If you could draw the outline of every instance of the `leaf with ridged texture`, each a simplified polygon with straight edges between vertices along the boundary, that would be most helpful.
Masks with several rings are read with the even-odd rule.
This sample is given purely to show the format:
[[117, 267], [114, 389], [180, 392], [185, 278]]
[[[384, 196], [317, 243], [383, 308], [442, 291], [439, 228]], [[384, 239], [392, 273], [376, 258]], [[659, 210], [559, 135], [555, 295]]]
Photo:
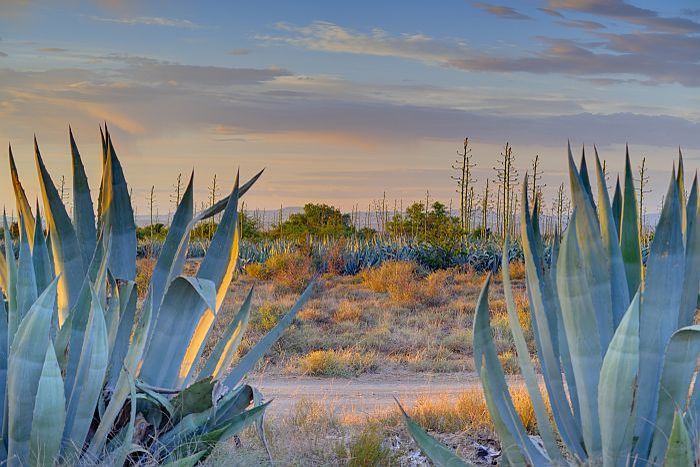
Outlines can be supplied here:
[[678, 170], [676, 178], [676, 182], [679, 199], [680, 206], [681, 210], [681, 229], [683, 234], [684, 240], [686, 235], [687, 220], [686, 205], [686, 197], [684, 177], [684, 165], [682, 153], [680, 147], [679, 148], [678, 153], [679, 157], [678, 164]]
[[5, 292], [8, 288], [8, 280], [7, 273], [8, 275], [7, 267], [8, 269], [6, 257], [2, 249], [0, 249], [0, 288]]
[[8, 459], [12, 459], [11, 464], [16, 465], [27, 464], [29, 460], [29, 455], [31, 432], [31, 421], [33, 417], [36, 396], [46, 356], [46, 346], [49, 342], [49, 334], [55, 299], [57, 281], [55, 280], [39, 297], [20, 324], [10, 348], [8, 363], [7, 386], [8, 421]]
[[[53, 281], [53, 267], [51, 263], [45, 238], [41, 227], [35, 229], [32, 251], [32, 258], [35, 274], [37, 291], [41, 292]], [[42, 226], [41, 217], [38, 205], [36, 206], [36, 226]]]
[[637, 391], [637, 382], [639, 366], [639, 293], [634, 298], [615, 333], [603, 361], [598, 388], [598, 411], [602, 443], [603, 463], [610, 466], [625, 465], [631, 451], [634, 429], [636, 407], [634, 403], [634, 396]]
[[57, 336], [57, 345], [60, 341], [61, 347], [57, 346], [57, 355], [67, 352], [67, 358], [65, 376], [66, 395], [70, 398], [76, 379], [81, 357], [80, 350], [85, 340], [91, 310], [92, 294], [91, 289], [93, 285], [98, 287], [106, 281], [109, 249], [109, 237], [105, 242], [101, 241], [95, 251], [88, 273], [84, 278], [79, 297], [68, 317]]
[[253, 290], [252, 286], [239, 310], [230, 324], [220, 337], [214, 349], [208, 358], [204, 367], [198, 376], [201, 378], [211, 376], [216, 379], [224, 372], [228, 370], [237, 352], [238, 347], [247, 328], [249, 320]]
[[[216, 202], [213, 206], [207, 208], [197, 215], [198, 221], [204, 220], [213, 216], [224, 210], [228, 204], [230, 195]], [[260, 177], [264, 171], [264, 169], [258, 172], [239, 188], [238, 197], [242, 197], [253, 185]]]
[[8, 313], [8, 345], [11, 344], [17, 329], [20, 321], [18, 317], [17, 306], [17, 264], [15, 258], [13, 247], [13, 242], [10, 233], [10, 229], [8, 225], [6, 214], [4, 212], [3, 217], [5, 252], [7, 260], [7, 287], [5, 290], [8, 306], [7, 315]]
[[580, 176], [582, 185], [584, 189], [588, 196], [588, 200], [591, 204], [591, 207], [595, 209], [595, 205], [593, 203], [593, 199], [592, 188], [589, 176], [586, 159], [585, 152], [585, 147], [582, 146], [582, 153], [579, 167], [578, 172]]
[[198, 464], [198, 463], [204, 456], [207, 452], [206, 450], [202, 450], [186, 457], [174, 460], [163, 465], [163, 467], [192, 467]]
[[474, 320], [473, 342], [475, 366], [479, 369], [479, 373], [492, 419], [500, 417], [500, 423], [493, 420], [507, 456], [511, 461], [518, 453], [518, 449], [533, 465], [542, 465], [548, 461], [534, 445], [527, 435], [520, 419], [514, 420], [510, 417], [510, 413], [515, 413], [514, 407], [492, 337], [488, 305], [488, 296], [491, 274], [486, 278], [478, 299]]
[[601, 352], [601, 360], [613, 334], [612, 297], [610, 269], [610, 260], [604, 248], [597, 216], [592, 200], [576, 168], [569, 147], [569, 174], [574, 211], [578, 214], [575, 216], [576, 223], [570, 222], [575, 227], [577, 239], [577, 247], [580, 251], [581, 265], [585, 273], [584, 277], [587, 283], [588, 291], [593, 306], [595, 321], [597, 325], [597, 335], [600, 339], [599, 348]]
[[68, 400], [66, 422], [63, 438], [65, 443], [65, 450], [80, 449], [83, 445], [91, 425], [98, 399], [101, 394], [108, 361], [107, 334], [105, 321], [101, 305], [95, 291], [91, 287], [90, 316], [81, 350], [81, 356], [76, 375], [76, 380], [81, 384], [74, 384], [72, 391]]
[[30, 243], [23, 219], [21, 216], [19, 221], [20, 227], [20, 244], [18, 258], [16, 294], [17, 292], [17, 310], [19, 323], [20, 323], [38, 297], [35, 273], [31, 253]]
[[[33, 237], [35, 221], [32, 213], [31, 208], [24, 190], [19, 178], [11, 147], [9, 147], [9, 161], [12, 184], [15, 196], [17, 209], [19, 216], [25, 217], [25, 222], [28, 233]], [[36, 145], [36, 137], [35, 139], [35, 147]]]
[[254, 366], [257, 362], [272, 346], [293, 321], [297, 314], [312, 295], [315, 282], [312, 281], [303, 292], [294, 305], [278, 322], [270, 331], [257, 342], [255, 346], [248, 351], [237, 363], [231, 372], [224, 378], [224, 384], [228, 387], [235, 387]]
[[633, 297], [641, 284], [642, 276], [642, 262], [640, 244], [638, 211], [634, 183], [628, 149], [626, 147], [626, 155], [625, 170], [620, 227], [620, 246], [625, 267], [629, 296]]
[[616, 329], [625, 314], [630, 302], [630, 298], [625, 273], [625, 269], [619, 244], [619, 235], [616, 227], [603, 172], [596, 148], [595, 149], [598, 196], [598, 212], [600, 228], [602, 236], [603, 246], [609, 259], [610, 273], [610, 280], [613, 321], [613, 328]]
[[73, 221], [77, 237], [80, 244], [84, 264], [89, 264], [96, 246], [97, 237], [93, 204], [90, 193], [89, 184], [77, 145], [74, 138], [72, 131], [69, 126], [69, 135], [71, 150], [73, 182]]
[[121, 320], [120, 299], [121, 294], [126, 292], [124, 289], [123, 285], [129, 285], [128, 281], [122, 284], [117, 285], [115, 280], [113, 287], [110, 280], [110, 284], [110, 287], [113, 291], [112, 295], [105, 300], [100, 299], [100, 303], [102, 303], [105, 311], [105, 317], [108, 339], [109, 356], [111, 360], [111, 352], [115, 342], [118, 329]]
[[201, 315], [195, 331], [187, 346], [187, 350], [182, 361], [178, 386], [187, 384], [192, 377], [205, 346], [215, 318], [226, 294], [235, 271], [239, 255], [240, 234], [238, 230], [238, 207], [239, 177], [237, 173], [233, 190], [226, 208], [219, 223], [213, 238], [197, 273], [197, 278], [208, 280], [213, 282], [216, 292], [215, 306], [211, 306]]
[[187, 348], [187, 343], [191, 341], [202, 314], [209, 308], [215, 308], [216, 296], [215, 284], [211, 280], [183, 277], [175, 278], [168, 288], [162, 303], [158, 318], [154, 325], [156, 329], [148, 346], [139, 378], [151, 386], [177, 388], [185, 375], [181, 374], [181, 367]]
[[[5, 301], [0, 298], [0, 427], [3, 427], [5, 426], [7, 420], [5, 420], [7, 412], [6, 402], [7, 390], [8, 355], [9, 351], [8, 332], [8, 325]], [[4, 448], [4, 443], [0, 443], [0, 456]], [[0, 428], [0, 432], [3, 430]]]
[[659, 392], [659, 383], [662, 372], [664, 352], [671, 336], [678, 327], [678, 322], [685, 264], [685, 256], [680, 221], [680, 207], [676, 182], [672, 176], [649, 254], [641, 306], [640, 335], [640, 358], [643, 363], [640, 367], [639, 376], [639, 386], [645, 389], [638, 394], [638, 414], [636, 433], [639, 438], [636, 447], [639, 454], [644, 458], [650, 446], [656, 415], [656, 408]]
[[509, 241], [506, 237], [503, 249], [502, 273], [504, 293], [510, 327], [516, 348], [519, 365], [531, 399], [541, 437], [549, 458], [563, 464], [564, 460], [560, 453], [539, 386], [536, 373], [530, 357], [529, 352], [523, 331], [519, 321], [518, 312], [514, 301], [507, 256], [509, 249]]
[[664, 467], [685, 467], [695, 465], [695, 456], [693, 453], [693, 445], [686, 427], [683, 421], [683, 418], [680, 413], [676, 411], [673, 418], [673, 424], [671, 434], [668, 443], [668, 448], [663, 463]]
[[686, 255], [684, 281], [678, 325], [679, 326], [686, 326], [693, 323], [698, 302], [698, 296], [700, 280], [700, 227], [699, 223], [700, 215], [700, 201], [698, 198], [698, 177], [696, 173], [694, 178], [686, 210]]
[[51, 233], [50, 237], [52, 244], [51, 250], [53, 257], [55, 272], [56, 276], [60, 277], [58, 285], [58, 298], [57, 296], [59, 325], [62, 325], [67, 315], [77, 300], [80, 292], [81, 285], [85, 276], [86, 266], [83, 262], [81, 251], [71, 220], [66, 211], [65, 207], [45, 166], [38, 147], [35, 141], [35, 150], [36, 162], [46, 215], [47, 227]]
[[613, 216], [616, 228], [619, 236], [621, 222], [622, 212], [622, 197], [620, 185], [619, 174], [616, 179], [616, 183], [612, 203], [612, 208]]
[[134, 216], [128, 189], [121, 165], [117, 157], [111, 138], [107, 138], [108, 154], [103, 169], [101, 209], [102, 217], [102, 227], [111, 233], [112, 237], [109, 268], [115, 278], [125, 280], [135, 280], [136, 272], [136, 227], [134, 221]]
[[43, 466], [50, 467], [54, 466], [54, 461], [60, 449], [65, 418], [65, 401], [63, 381], [55, 353], [53, 344], [49, 341], [41, 375], [39, 380], [33, 414], [30, 441], [30, 465], [35, 466]]
[[[186, 251], [189, 238], [188, 226], [193, 216], [194, 209], [193, 194], [193, 172], [190, 177], [188, 184], [171, 222], [151, 277], [150, 284], [151, 288], [150, 292], [154, 305], [154, 321], [158, 320], [158, 314], [164, 294], [171, 277], [175, 277], [181, 273], [181, 267], [177, 260], [179, 251]], [[150, 330], [149, 341], [154, 331], [154, 326]]]
[[454, 452], [444, 445], [436, 440], [421, 428], [405, 411], [399, 402], [396, 400], [403, 417], [407, 429], [411, 437], [426, 456], [429, 457], [433, 464], [440, 467], [455, 466], [453, 467], [469, 465], [457, 456]]
[[147, 297], [142, 308], [141, 313], [134, 328], [126, 355], [123, 361], [117, 382], [112, 393], [109, 403], [91, 440], [87, 451], [88, 455], [95, 455], [102, 450], [112, 429], [113, 424], [119, 414], [133, 384], [132, 375], [136, 374], [141, 363], [147, 340], [148, 330], [152, 323], [153, 308], [151, 298]]
[[[695, 325], [682, 328], [674, 333], [666, 349], [662, 374], [654, 427], [654, 434], [649, 459], [652, 464], [660, 464], [666, 452], [673, 423], [674, 413], [679, 407], [682, 411], [688, 406], [689, 392], [696, 368], [697, 360], [700, 355], [700, 325]], [[695, 385], [699, 384], [696, 379]]]
[[528, 208], [527, 195], [527, 180], [523, 182], [521, 210], [521, 237], [526, 270], [526, 283], [532, 319], [532, 326], [536, 341], [538, 357], [556, 425], [564, 443], [574, 456], [584, 459], [585, 455], [580, 427], [572, 412], [562, 378], [562, 370], [560, 362], [560, 347], [564, 353], [567, 346], [560, 346], [559, 342], [565, 342], [566, 334], [557, 330], [562, 326], [558, 317], [558, 303], [555, 292], [557, 283], [552, 280], [546, 280], [541, 258], [536, 255], [537, 243]]
[[137, 412], [137, 395], [135, 383], [131, 373], [127, 373], [127, 381], [130, 398], [130, 413], [129, 422], [126, 427], [125, 432], [120, 445], [113, 453], [113, 455], [110, 459], [111, 461], [111, 465], [120, 466], [125, 465], [128, 457], [135, 449], [132, 443], [135, 427]]
[[[577, 386], [580, 406], [583, 437], [588, 457], [597, 458], [601, 452], [601, 438], [598, 420], [598, 388], [600, 372], [603, 360], [595, 313], [587, 278], [585, 277], [582, 255], [576, 230], [569, 227], [563, 239], [557, 265], [557, 284], [564, 327], [569, 345], [570, 356]], [[575, 210], [572, 216], [572, 222], [578, 222], [579, 213]]]
[[122, 364], [130, 346], [130, 338], [135, 324], [135, 320], [138, 298], [136, 287], [131, 287], [130, 290], [121, 290], [120, 295], [121, 308], [119, 324], [112, 348], [110, 359], [110, 366], [108, 382], [108, 388], [113, 389], [117, 383], [121, 369]]

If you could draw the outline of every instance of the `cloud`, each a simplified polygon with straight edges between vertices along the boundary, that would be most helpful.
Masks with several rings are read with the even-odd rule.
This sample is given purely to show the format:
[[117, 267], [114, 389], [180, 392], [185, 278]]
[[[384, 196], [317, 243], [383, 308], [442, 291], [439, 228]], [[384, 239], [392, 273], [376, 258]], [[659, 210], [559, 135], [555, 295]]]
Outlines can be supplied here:
[[549, 8], [538, 8], [538, 10], [544, 13], [553, 17], [560, 18], [564, 18], [564, 15], [557, 11], [553, 9]]
[[681, 17], [662, 17], [655, 11], [635, 6], [623, 0], [549, 0], [546, 9], [554, 11], [565, 10], [622, 20], [631, 24], [640, 25], [656, 31], [681, 33], [700, 32], [700, 23]]
[[5, 53], [3, 53], [5, 52], [0, 51], [0, 58], [6, 57], [9, 55]]
[[700, 9], [683, 9], [682, 12], [683, 15], [689, 16], [700, 17]]
[[487, 3], [476, 3], [473, 5], [493, 15], [504, 19], [519, 20], [527, 20], [531, 19], [530, 17], [521, 13], [517, 11], [511, 7], [500, 5], [495, 5]]
[[111, 18], [92, 16], [91, 19], [95, 21], [114, 23], [129, 25], [149, 25], [170, 27], [192, 29], [199, 29], [203, 27], [188, 20], [157, 17], [142, 16], [118, 18]]
[[[583, 79], [605, 79], [612, 84], [633, 79], [646, 84], [663, 84], [676, 83], [688, 87], [700, 87], [700, 63], [697, 59], [697, 49], [700, 39], [697, 35], [660, 32], [639, 31], [632, 36], [597, 33], [597, 41], [590, 42], [539, 36], [541, 47], [534, 50], [505, 55], [473, 50], [460, 42], [439, 40], [423, 35], [392, 35], [378, 28], [367, 34], [326, 22], [315, 22], [310, 25], [301, 27], [287, 24], [278, 24], [281, 35], [260, 37], [263, 41], [284, 43], [316, 51], [397, 57], [472, 72], [506, 73], [519, 72], [539, 75], [556, 74]], [[577, 27], [599, 28], [599, 23], [576, 21]], [[627, 51], [621, 48], [626, 41], [628, 47]], [[555, 0], [560, 7], [564, 0]], [[643, 43], [644, 47], [632, 47]]]
[[605, 29], [605, 25], [601, 23], [593, 21], [581, 20], [564, 20], [556, 22], [559, 24], [569, 27], [578, 28], [586, 30], [592, 30], [590, 31], [596, 30]]
[[50, 53], [60, 53], [68, 51], [66, 50], [68, 49], [53, 47], [46, 47], [42, 48], [38, 48], [37, 51], [41, 52]]
[[239, 56], [247, 55], [250, 54], [251, 50], [246, 48], [232, 48], [228, 53], [228, 55]]
[[286, 35], [261, 35], [256, 37], [260, 40], [271, 43], [284, 43], [312, 50], [327, 52], [363, 54], [367, 55], [396, 57], [427, 62], [445, 62], [456, 55], [465, 53], [467, 49], [465, 45], [439, 41], [422, 34], [404, 34], [397, 36], [393, 36], [381, 29], [375, 28], [369, 33], [362, 33], [328, 22], [316, 21], [307, 26], [298, 26], [287, 23], [277, 23], [276, 28]]

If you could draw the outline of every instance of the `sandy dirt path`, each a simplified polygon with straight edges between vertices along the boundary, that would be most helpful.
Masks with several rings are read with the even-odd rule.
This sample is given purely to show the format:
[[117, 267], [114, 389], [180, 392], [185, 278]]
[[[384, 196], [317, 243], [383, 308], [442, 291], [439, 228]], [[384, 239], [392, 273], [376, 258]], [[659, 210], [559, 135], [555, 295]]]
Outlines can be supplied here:
[[370, 413], [395, 407], [394, 396], [405, 405], [411, 406], [420, 396], [441, 395], [455, 398], [467, 388], [481, 387], [476, 373], [431, 374], [394, 375], [388, 374], [367, 375], [357, 378], [345, 379], [339, 378], [295, 377], [264, 375], [254, 376], [247, 381], [262, 391], [267, 400], [274, 399], [274, 413], [281, 415], [289, 414], [297, 401], [304, 398], [322, 402], [343, 413]]

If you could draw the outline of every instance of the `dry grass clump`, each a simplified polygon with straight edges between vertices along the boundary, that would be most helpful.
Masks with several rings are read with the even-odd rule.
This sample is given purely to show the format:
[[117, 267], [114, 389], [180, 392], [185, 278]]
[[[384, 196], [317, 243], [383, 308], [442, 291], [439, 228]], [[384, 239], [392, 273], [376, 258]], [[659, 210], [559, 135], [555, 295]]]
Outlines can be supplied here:
[[[409, 412], [424, 429], [445, 433], [451, 433], [463, 431], [487, 431], [493, 433], [494, 429], [483, 394], [482, 389], [472, 388], [460, 394], [455, 402], [445, 395], [437, 397], [422, 397], [417, 400], [415, 405]], [[536, 433], [536, 421], [533, 407], [525, 387], [521, 386], [510, 387], [510, 391], [516, 411], [520, 417], [527, 431], [531, 433]]]
[[147, 293], [151, 277], [156, 264], [156, 259], [152, 258], [145, 258], [137, 260], [136, 275], [136, 284], [138, 297], [143, 298]]
[[251, 263], [245, 266], [245, 270], [248, 275], [259, 280], [273, 280], [278, 284], [294, 292], [301, 292], [309, 283], [315, 272], [312, 261], [309, 255], [302, 252], [283, 252], [269, 257], [263, 264], [257, 263]]
[[395, 460], [395, 456], [390, 449], [384, 446], [384, 439], [380, 430], [376, 424], [371, 423], [366, 426], [355, 439], [351, 441], [347, 447], [341, 446], [338, 452], [340, 458], [347, 460], [348, 467], [379, 467], [393, 464]]
[[524, 262], [520, 261], [509, 262], [509, 267], [510, 277], [511, 281], [520, 281], [525, 280], [525, 276], [526, 270]]
[[347, 321], [352, 322], [357, 322], [361, 321], [363, 317], [362, 308], [358, 302], [346, 300], [342, 300], [338, 305], [337, 309], [334, 313], [332, 318], [334, 322], [338, 323]]
[[351, 377], [358, 376], [364, 373], [377, 371], [378, 367], [375, 354], [369, 353], [364, 353], [348, 349], [344, 350], [316, 350], [299, 359], [298, 365], [301, 372], [306, 375], [313, 376], [336, 377]]
[[251, 328], [256, 330], [262, 333], [266, 333], [274, 327], [278, 322], [280, 318], [284, 315], [286, 311], [283, 307], [276, 303], [264, 302], [259, 308], [257, 313], [254, 313], [250, 322]]
[[449, 298], [448, 287], [454, 284], [454, 270], [438, 270], [423, 277], [416, 262], [407, 261], [386, 261], [378, 267], [365, 270], [361, 272], [362, 283], [374, 292], [387, 293], [394, 303], [405, 305], [414, 305], [418, 303], [429, 306], [437, 306], [446, 302]]

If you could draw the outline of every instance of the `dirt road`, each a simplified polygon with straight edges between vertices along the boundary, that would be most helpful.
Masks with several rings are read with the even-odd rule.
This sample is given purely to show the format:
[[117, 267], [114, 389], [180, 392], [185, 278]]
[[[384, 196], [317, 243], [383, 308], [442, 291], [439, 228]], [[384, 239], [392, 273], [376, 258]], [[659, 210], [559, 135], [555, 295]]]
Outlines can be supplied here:
[[288, 377], [265, 375], [251, 377], [248, 382], [261, 390], [267, 400], [274, 399], [274, 413], [282, 415], [290, 413], [297, 401], [304, 398], [322, 402], [345, 413], [349, 412], [368, 413], [395, 407], [394, 396], [405, 405], [411, 406], [419, 397], [439, 394], [455, 397], [469, 387], [481, 387], [476, 373], [431, 374], [396, 375], [378, 374], [349, 379], [320, 378], [312, 377]]

